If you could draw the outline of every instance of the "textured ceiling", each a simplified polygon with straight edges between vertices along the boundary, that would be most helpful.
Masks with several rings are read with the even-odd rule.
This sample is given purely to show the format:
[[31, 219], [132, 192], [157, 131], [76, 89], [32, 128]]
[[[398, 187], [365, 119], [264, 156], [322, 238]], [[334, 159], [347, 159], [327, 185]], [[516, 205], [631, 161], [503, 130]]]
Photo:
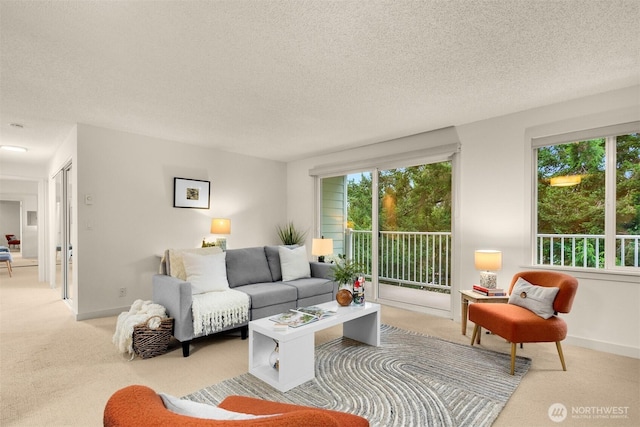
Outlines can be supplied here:
[[[95, 125], [283, 161], [368, 144], [453, 125], [458, 125], [566, 100], [630, 86], [640, 83], [640, 2], [583, 0], [407, 1], [147, 1], [112, 2], [108, 1], [1, 1], [0, 6], [0, 144], [19, 144], [30, 148], [23, 161], [39, 162], [48, 157], [76, 122]], [[25, 125], [21, 131], [8, 126], [13, 121]]]

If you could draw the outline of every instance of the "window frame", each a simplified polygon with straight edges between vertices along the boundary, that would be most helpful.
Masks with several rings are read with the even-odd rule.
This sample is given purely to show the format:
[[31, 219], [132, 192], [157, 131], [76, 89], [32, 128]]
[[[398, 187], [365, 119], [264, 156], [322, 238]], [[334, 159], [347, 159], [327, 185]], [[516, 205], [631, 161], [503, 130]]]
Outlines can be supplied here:
[[[573, 271], [601, 273], [615, 273], [640, 275], [640, 267], [616, 266], [616, 211], [617, 207], [616, 190], [616, 168], [617, 136], [632, 133], [640, 133], [640, 121], [633, 121], [614, 125], [540, 137], [531, 137], [530, 153], [531, 157], [531, 169], [529, 174], [532, 203], [530, 213], [530, 251], [529, 262], [533, 268], [546, 268]], [[538, 239], [538, 148], [584, 141], [599, 138], [605, 138], [605, 210], [604, 241], [605, 259], [603, 268], [592, 267], [564, 266], [541, 264], [537, 263]]]

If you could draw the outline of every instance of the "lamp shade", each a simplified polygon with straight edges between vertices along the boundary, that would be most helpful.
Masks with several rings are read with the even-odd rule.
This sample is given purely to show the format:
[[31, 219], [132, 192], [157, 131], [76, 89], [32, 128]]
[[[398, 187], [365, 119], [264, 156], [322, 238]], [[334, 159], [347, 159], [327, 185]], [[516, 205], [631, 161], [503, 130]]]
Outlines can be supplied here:
[[502, 255], [501, 251], [493, 250], [475, 250], [475, 267], [477, 270], [490, 271], [496, 271], [501, 269], [502, 263]]
[[312, 256], [321, 256], [328, 255], [333, 253], [333, 239], [315, 238], [312, 241]]
[[220, 218], [212, 218], [210, 233], [213, 234], [230, 234], [231, 227], [230, 224], [230, 219]]

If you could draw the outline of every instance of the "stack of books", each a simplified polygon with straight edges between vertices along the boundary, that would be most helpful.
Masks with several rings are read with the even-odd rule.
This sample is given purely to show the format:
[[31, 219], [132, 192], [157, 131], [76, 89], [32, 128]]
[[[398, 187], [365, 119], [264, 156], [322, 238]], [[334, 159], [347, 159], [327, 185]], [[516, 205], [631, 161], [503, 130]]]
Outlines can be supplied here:
[[506, 292], [504, 289], [496, 288], [488, 288], [475, 284], [473, 286], [473, 291], [480, 294], [487, 296], [507, 296]]

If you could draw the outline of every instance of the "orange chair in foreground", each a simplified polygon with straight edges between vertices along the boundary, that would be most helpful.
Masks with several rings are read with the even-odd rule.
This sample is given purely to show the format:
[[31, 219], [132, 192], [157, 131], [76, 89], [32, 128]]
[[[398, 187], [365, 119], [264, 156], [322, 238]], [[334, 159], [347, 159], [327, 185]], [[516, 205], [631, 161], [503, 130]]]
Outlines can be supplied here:
[[[521, 343], [544, 342], [555, 342], [564, 372], [566, 367], [561, 345], [561, 341], [565, 339], [567, 334], [567, 327], [566, 322], [556, 315], [560, 313], [569, 313], [578, 287], [578, 281], [573, 277], [564, 273], [548, 271], [526, 271], [516, 274], [512, 279], [509, 289], [510, 298], [508, 304], [471, 304], [469, 308], [469, 320], [475, 324], [471, 341], [471, 346], [475, 342], [480, 343], [481, 329], [484, 328], [505, 339], [511, 343], [511, 363], [510, 374], [514, 374], [516, 351], [516, 344]], [[525, 307], [533, 308], [541, 314], [537, 314]], [[557, 294], [553, 295], [556, 291], [550, 288], [558, 288]]]
[[335, 411], [270, 401], [244, 396], [229, 396], [220, 403], [218, 407], [232, 412], [259, 415], [274, 415], [269, 417], [246, 420], [219, 420], [196, 418], [169, 411], [164, 405], [162, 398], [151, 388], [140, 385], [132, 385], [116, 391], [107, 402], [104, 412], [103, 423], [104, 427], [136, 427], [143, 426], [170, 427], [189, 426], [193, 427], [232, 426], [249, 426], [272, 427], [284, 426], [295, 427], [301, 426], [318, 427], [340, 426], [347, 427], [366, 427], [370, 424], [366, 419], [356, 415]]

